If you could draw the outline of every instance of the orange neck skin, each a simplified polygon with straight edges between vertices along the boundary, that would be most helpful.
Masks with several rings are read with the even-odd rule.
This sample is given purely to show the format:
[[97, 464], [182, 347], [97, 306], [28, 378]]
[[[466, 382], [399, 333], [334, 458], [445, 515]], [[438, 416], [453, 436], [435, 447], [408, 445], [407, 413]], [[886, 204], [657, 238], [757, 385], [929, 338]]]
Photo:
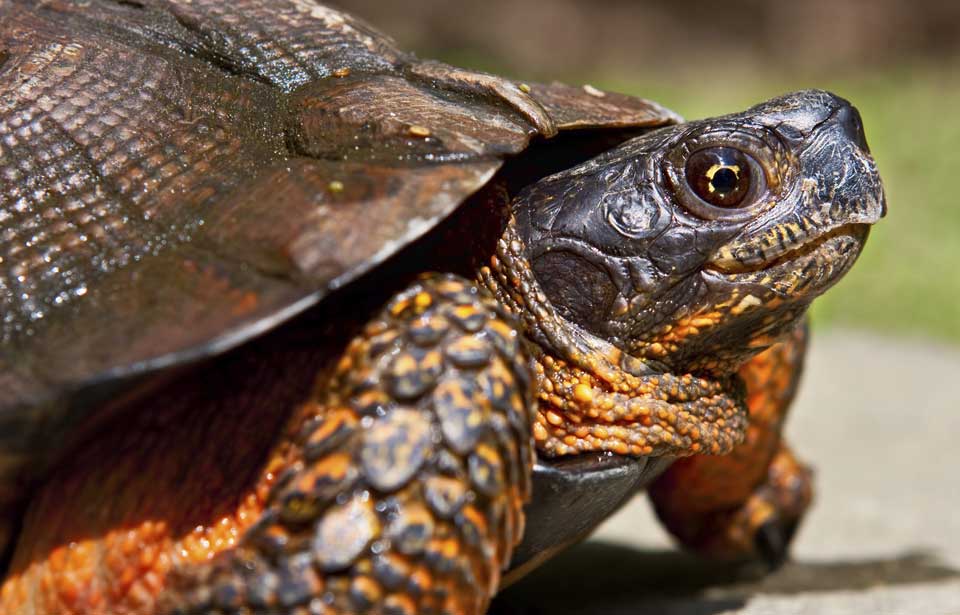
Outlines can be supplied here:
[[743, 438], [747, 425], [746, 408], [738, 381], [733, 374], [723, 377], [662, 373], [639, 359], [564, 320], [546, 299], [524, 254], [524, 247], [510, 221], [488, 266], [479, 268], [478, 281], [518, 318], [527, 337], [542, 342], [529, 347], [534, 358], [539, 404], [534, 434], [539, 453], [551, 456], [603, 451], [635, 456], [657, 455], [686, 456], [700, 453], [727, 454]]

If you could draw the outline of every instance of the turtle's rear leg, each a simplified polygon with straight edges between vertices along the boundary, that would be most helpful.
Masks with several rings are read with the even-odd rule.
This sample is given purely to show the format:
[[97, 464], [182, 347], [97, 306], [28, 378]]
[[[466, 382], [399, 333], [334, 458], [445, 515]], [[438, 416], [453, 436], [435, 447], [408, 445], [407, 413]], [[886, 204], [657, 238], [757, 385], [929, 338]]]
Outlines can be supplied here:
[[306, 413], [285, 469], [270, 494], [261, 519], [242, 537], [238, 547], [220, 554], [209, 565], [175, 568], [161, 602], [165, 609], [183, 613], [426, 613], [430, 612], [482, 614], [523, 531], [522, 506], [529, 496], [532, 459], [530, 374], [515, 330], [471, 284], [450, 275], [422, 280], [394, 298], [348, 347], [329, 383]]
[[750, 422], [745, 441], [726, 456], [695, 456], [679, 460], [651, 486], [650, 493], [657, 514], [667, 527], [684, 545], [707, 555], [732, 558], [759, 557], [776, 567], [783, 561], [795, 530], [812, 499], [811, 471], [794, 457], [781, 436], [785, 417], [799, 381], [806, 347], [806, 327], [800, 327], [785, 341], [772, 347], [747, 363], [740, 371], [747, 387]]

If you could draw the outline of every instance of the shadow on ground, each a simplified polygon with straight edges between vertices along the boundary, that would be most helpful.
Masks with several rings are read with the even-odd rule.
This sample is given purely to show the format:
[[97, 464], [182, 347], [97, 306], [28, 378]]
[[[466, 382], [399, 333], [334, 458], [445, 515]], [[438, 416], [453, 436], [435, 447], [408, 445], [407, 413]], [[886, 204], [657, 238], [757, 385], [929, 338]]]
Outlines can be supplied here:
[[789, 594], [857, 590], [883, 586], [916, 584], [960, 578], [960, 572], [940, 562], [930, 554], [919, 552], [906, 553], [895, 558], [821, 562], [811, 561], [789, 562], [773, 574], [765, 575], [758, 568], [704, 560], [688, 554], [672, 551], [646, 550], [600, 541], [590, 541], [569, 550], [500, 594], [489, 611], [489, 615], [545, 615], [555, 613], [598, 613], [642, 615], [712, 615], [743, 607], [750, 596], [758, 594]]

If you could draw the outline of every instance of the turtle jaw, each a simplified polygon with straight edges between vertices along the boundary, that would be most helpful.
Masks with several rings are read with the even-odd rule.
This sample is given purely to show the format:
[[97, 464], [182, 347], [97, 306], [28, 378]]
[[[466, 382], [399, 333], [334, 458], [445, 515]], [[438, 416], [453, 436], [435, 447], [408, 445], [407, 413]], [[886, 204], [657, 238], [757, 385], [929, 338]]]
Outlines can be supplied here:
[[700, 301], [689, 307], [689, 314], [680, 319], [681, 325], [649, 338], [639, 355], [656, 358], [676, 369], [680, 367], [697, 372], [724, 373], [732, 372], [753, 356], [771, 346], [799, 325], [811, 303], [839, 281], [852, 267], [863, 250], [870, 231], [870, 224], [856, 222], [839, 224], [807, 240], [778, 251], [758, 264], [746, 265], [740, 261], [709, 261], [699, 274], [700, 283], [705, 290]]
[[[637, 457], [660, 456], [684, 456], [698, 453], [725, 454], [743, 439], [748, 421], [738, 381], [729, 374], [713, 376], [674, 370], [621, 348], [561, 314], [537, 280], [524, 238], [519, 235], [516, 220], [511, 219], [489, 264], [478, 271], [478, 281], [518, 319], [534, 363], [534, 375], [539, 403], [533, 433], [538, 452], [548, 458], [596, 451]], [[590, 251], [583, 243], [566, 246], [579, 246], [581, 255]], [[589, 267], [602, 268], [601, 264], [591, 263]]]
[[727, 259], [714, 259], [704, 266], [703, 277], [715, 285], [723, 281], [734, 286], [762, 286], [781, 299], [799, 302], [812, 300], [838, 282], [851, 268], [864, 248], [870, 229], [869, 225], [861, 223], [840, 225], [812, 239], [785, 247], [768, 256], [767, 261], [751, 266], [737, 260]]
[[804, 257], [818, 252], [822, 252], [825, 245], [838, 238], [847, 237], [862, 244], [869, 232], [869, 224], [851, 223], [838, 225], [815, 237], [804, 241], [781, 242], [781, 244], [764, 253], [762, 259], [750, 261], [731, 258], [726, 251], [709, 260], [703, 268], [707, 271], [713, 271], [724, 274], [732, 274], [749, 273], [774, 269], [783, 265], [798, 261]]

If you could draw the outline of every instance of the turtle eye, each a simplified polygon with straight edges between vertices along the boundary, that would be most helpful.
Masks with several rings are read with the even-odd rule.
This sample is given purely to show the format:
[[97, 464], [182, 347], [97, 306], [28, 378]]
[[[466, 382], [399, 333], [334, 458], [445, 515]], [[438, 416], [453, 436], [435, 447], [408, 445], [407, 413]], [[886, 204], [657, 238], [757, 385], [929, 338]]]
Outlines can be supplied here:
[[755, 183], [759, 178], [759, 164], [750, 156], [737, 149], [730, 147], [711, 147], [699, 150], [690, 155], [685, 166], [686, 181], [696, 196], [712, 206], [723, 208], [737, 208], [750, 203], [744, 198], [751, 193]]
[[792, 159], [777, 139], [770, 137], [760, 129], [729, 128], [714, 126], [703, 132], [693, 132], [675, 146], [663, 159], [663, 168], [672, 193], [679, 205], [695, 216], [705, 220], [742, 221], [755, 216], [757, 207], [776, 202], [776, 196], [782, 193], [785, 181], [792, 181]]

